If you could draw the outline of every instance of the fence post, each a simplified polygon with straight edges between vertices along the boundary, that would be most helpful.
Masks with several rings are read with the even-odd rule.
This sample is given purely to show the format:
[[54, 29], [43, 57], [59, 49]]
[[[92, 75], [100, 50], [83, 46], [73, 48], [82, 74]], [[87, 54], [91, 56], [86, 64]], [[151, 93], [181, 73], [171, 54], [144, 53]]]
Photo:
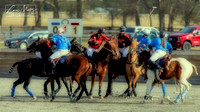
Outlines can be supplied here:
[[14, 27], [10, 26], [10, 39], [12, 36], [12, 32], [13, 28]]

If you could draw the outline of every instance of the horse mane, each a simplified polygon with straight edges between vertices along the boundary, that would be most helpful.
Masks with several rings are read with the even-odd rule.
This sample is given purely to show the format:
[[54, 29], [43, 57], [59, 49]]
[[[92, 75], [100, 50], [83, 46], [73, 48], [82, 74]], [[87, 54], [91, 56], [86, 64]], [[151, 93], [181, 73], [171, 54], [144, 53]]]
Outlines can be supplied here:
[[46, 43], [46, 42], [50, 42], [50, 40], [48, 39], [40, 39], [39, 42], [39, 44]]

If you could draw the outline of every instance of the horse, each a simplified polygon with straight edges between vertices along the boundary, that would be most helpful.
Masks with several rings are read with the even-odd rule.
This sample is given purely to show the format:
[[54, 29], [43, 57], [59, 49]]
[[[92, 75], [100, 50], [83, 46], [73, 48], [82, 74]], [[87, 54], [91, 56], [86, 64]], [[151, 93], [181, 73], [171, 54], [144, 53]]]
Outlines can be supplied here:
[[[128, 57], [126, 65], [126, 74], [125, 74], [127, 85], [128, 83], [128, 90], [127, 97], [130, 97], [132, 94], [133, 92], [134, 96], [137, 96], [137, 93], [135, 89], [137, 84], [137, 81], [139, 77], [142, 73], [142, 69], [143, 71], [142, 66], [144, 65], [138, 66], [137, 67], [138, 55], [136, 49], [137, 51], [137, 47], [139, 43], [137, 41], [133, 40], [131, 44], [129, 52], [127, 57]], [[132, 80], [133, 77], [133, 82]]]
[[198, 74], [197, 69], [195, 65], [194, 65], [184, 58], [170, 58], [170, 57], [165, 59], [163, 64], [164, 66], [163, 72], [159, 73], [160, 74], [153, 72], [156, 71], [152, 69], [154, 69], [154, 66], [148, 65], [148, 64], [147, 60], [151, 57], [150, 52], [146, 51], [141, 52], [140, 56], [138, 60], [139, 65], [143, 64], [148, 66], [147, 75], [148, 79], [147, 80], [147, 87], [146, 94], [144, 98], [145, 99], [141, 101], [141, 103], [145, 103], [147, 101], [150, 94], [150, 90], [154, 81], [154, 80], [156, 77], [158, 81], [164, 81], [169, 80], [175, 78], [178, 82], [180, 92], [174, 101], [170, 101], [168, 98], [167, 101], [169, 101], [170, 103], [177, 104], [181, 99], [183, 103], [184, 102], [184, 98], [185, 96], [188, 92], [192, 85], [187, 81], [193, 73], [194, 71], [197, 76]]
[[[72, 80], [74, 80], [78, 83], [78, 87], [77, 88], [74, 92], [72, 97], [74, 98], [77, 92], [82, 88], [81, 91], [78, 96], [75, 100], [76, 101], [80, 100], [81, 97], [84, 91], [85, 91], [87, 96], [88, 96], [88, 92], [86, 86], [86, 81], [88, 76], [91, 75], [92, 75], [92, 77], [97, 77], [94, 75], [101, 75], [100, 88], [101, 89], [102, 82], [107, 68], [107, 63], [111, 55], [113, 58], [117, 58], [119, 52], [116, 46], [117, 42], [116, 39], [111, 39], [110, 41], [105, 43], [103, 47], [97, 55], [98, 59], [95, 56], [95, 62], [97, 65], [97, 74], [96, 74], [91, 70], [93, 70], [93, 66], [92, 65], [84, 55], [75, 55], [70, 57], [63, 63], [58, 63], [56, 67], [57, 71], [57, 75], [53, 77], [66, 77], [71, 76], [72, 78]], [[52, 82], [52, 92], [54, 91], [53, 80]], [[53, 93], [52, 98], [53, 101], [55, 99], [55, 95]], [[92, 91], [92, 90], [93, 89], [89, 90]], [[95, 78], [91, 78], [93, 79]], [[102, 57], [99, 57], [100, 56]], [[91, 92], [90, 93], [91, 95]]]
[[105, 44], [102, 48], [98, 53], [94, 53], [92, 58], [93, 64], [94, 62], [96, 67], [94, 67], [96, 70], [96, 72], [92, 72], [91, 75], [92, 82], [91, 83], [91, 87], [90, 91], [89, 96], [90, 99], [94, 99], [93, 98], [92, 94], [95, 81], [97, 75], [98, 77], [99, 75], [99, 90], [98, 94], [100, 99], [103, 99], [102, 92], [101, 93], [102, 84], [106, 74], [109, 60], [112, 59], [119, 59], [120, 55], [119, 51], [118, 50], [118, 44], [117, 39], [113, 37], [114, 38], [111, 38], [109, 42], [106, 42], [110, 44]]
[[[30, 58], [17, 62], [15, 62], [12, 66], [9, 71], [9, 73], [13, 73], [12, 72], [15, 66], [17, 66], [17, 69], [19, 77], [13, 84], [13, 86], [11, 90], [11, 97], [14, 97], [15, 93], [15, 90], [16, 86], [24, 82], [24, 88], [35, 101], [37, 98], [28, 88], [28, 86], [30, 82], [32, 76], [34, 75], [40, 77], [48, 77], [50, 76], [48, 74], [44, 74], [43, 72], [44, 66], [44, 61], [47, 61], [48, 57], [53, 53], [49, 48], [49, 47], [44, 44], [44, 43], [49, 40], [40, 40], [38, 37], [38, 40], [37, 40], [28, 47], [27, 49], [29, 52], [33, 52], [38, 49], [34, 46], [38, 46], [36, 45], [40, 44], [45, 47], [43, 47], [43, 51], [46, 51], [41, 53], [41, 54], [44, 60], [43, 60], [36, 58]], [[44, 93], [46, 97], [48, 97], [47, 84], [49, 83], [50, 79], [51, 78], [48, 78], [44, 84]], [[56, 81], [58, 85], [58, 89], [56, 90], [57, 92], [59, 91], [61, 87], [59, 79], [56, 79]], [[76, 43], [75, 39], [74, 39], [70, 42], [73, 44], [74, 42]], [[63, 82], [64, 82], [67, 80], [64, 78], [62, 78]], [[47, 70], [49, 67], [50, 66], [46, 66]], [[74, 48], [75, 46], [72, 47], [75, 49], [79, 49], [78, 48]]]
[[[109, 97], [107, 96], [112, 95], [112, 84], [115, 78], [116, 78], [121, 75], [124, 76], [125, 76], [126, 82], [130, 82], [127, 80], [129, 80], [126, 74], [127, 74], [126, 67], [127, 62], [127, 58], [121, 58], [118, 60], [110, 60], [108, 64], [108, 84], [106, 93], [105, 97]], [[127, 88], [122, 95], [123, 96], [128, 93], [129, 88]], [[135, 96], [137, 96], [137, 94], [133, 86], [133, 91], [132, 91]], [[134, 79], [135, 83], [137, 81], [136, 78]], [[136, 83], [134, 85], [136, 88]]]

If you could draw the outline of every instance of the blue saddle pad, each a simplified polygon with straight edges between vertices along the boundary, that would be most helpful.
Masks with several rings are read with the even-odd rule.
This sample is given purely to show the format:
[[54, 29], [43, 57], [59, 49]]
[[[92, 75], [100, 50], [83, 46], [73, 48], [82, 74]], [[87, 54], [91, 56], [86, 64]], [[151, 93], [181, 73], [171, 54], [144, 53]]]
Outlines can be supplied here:
[[160, 59], [159, 64], [161, 67], [164, 67], [164, 63], [165, 59]]
[[59, 63], [63, 63], [67, 60], [68, 56], [63, 56], [65, 57], [61, 57], [59, 61]]

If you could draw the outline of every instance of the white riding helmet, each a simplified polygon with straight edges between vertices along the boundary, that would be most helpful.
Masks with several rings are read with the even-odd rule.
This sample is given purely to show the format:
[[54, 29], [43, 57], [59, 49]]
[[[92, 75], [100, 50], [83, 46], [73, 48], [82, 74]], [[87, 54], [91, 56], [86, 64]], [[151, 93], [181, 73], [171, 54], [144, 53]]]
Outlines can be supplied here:
[[59, 28], [57, 31], [58, 34], [60, 34], [64, 32], [64, 29], [63, 28]]

